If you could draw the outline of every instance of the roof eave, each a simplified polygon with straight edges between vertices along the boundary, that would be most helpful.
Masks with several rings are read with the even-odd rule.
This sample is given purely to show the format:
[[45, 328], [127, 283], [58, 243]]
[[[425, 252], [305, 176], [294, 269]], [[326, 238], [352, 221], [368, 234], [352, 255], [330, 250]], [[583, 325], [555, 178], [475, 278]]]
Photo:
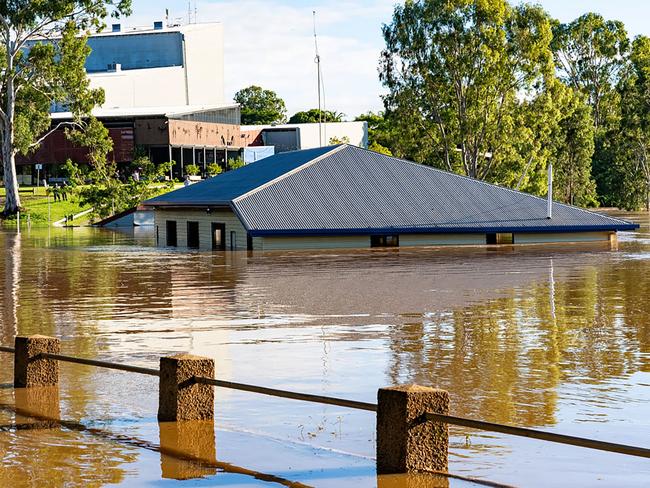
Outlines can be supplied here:
[[585, 232], [608, 232], [631, 230], [637, 229], [640, 225], [632, 224], [610, 225], [566, 226], [549, 227], [540, 226], [523, 228], [519, 227], [486, 227], [482, 228], [472, 227], [460, 227], [456, 228], [442, 227], [402, 227], [368, 228], [322, 229], [250, 229], [249, 233], [254, 237], [319, 236], [352, 235], [410, 234], [447, 234], [456, 233], [460, 234], [509, 233], [562, 233]]
[[165, 201], [146, 201], [141, 204], [144, 207], [156, 209], [158, 208], [167, 210], [176, 209], [182, 209], [186, 210], [190, 209], [221, 208], [228, 209], [231, 205], [231, 201], [205, 202], [182, 203]]

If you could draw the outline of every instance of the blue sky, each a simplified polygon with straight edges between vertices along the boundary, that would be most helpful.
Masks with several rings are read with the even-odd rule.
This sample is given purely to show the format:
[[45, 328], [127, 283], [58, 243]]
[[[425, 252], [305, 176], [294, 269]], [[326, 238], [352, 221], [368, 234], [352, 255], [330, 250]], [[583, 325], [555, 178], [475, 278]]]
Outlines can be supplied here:
[[[198, 22], [219, 21], [224, 24], [225, 38], [225, 94], [228, 101], [239, 88], [254, 84], [275, 90], [286, 102], [289, 115], [317, 106], [316, 77], [312, 28], [312, 11], [317, 10], [319, 43], [326, 96], [326, 108], [343, 112], [348, 119], [369, 110], [377, 111], [382, 108], [380, 97], [383, 90], [378, 80], [377, 67], [380, 52], [383, 46], [381, 25], [390, 21], [395, 0], [322, 0], [318, 1], [276, 0], [191, 0], [192, 14], [196, 5]], [[650, 2], [639, 0], [538, 0], [539, 4], [561, 21], [569, 21], [588, 11], [598, 12], [607, 18], [622, 20], [631, 35], [650, 34], [647, 20], [650, 16]], [[170, 12], [170, 18], [188, 19], [188, 1], [133, 0], [133, 16], [123, 22], [128, 25], [148, 25], [154, 20], [163, 20], [166, 7]]]

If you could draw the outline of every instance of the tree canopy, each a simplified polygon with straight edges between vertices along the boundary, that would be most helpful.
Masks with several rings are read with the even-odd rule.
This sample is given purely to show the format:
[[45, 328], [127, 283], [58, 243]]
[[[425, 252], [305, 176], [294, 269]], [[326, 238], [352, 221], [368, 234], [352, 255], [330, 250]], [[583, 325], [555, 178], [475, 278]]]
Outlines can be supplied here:
[[286, 109], [284, 101], [272, 90], [264, 89], [256, 85], [252, 85], [237, 92], [234, 97], [234, 101], [241, 105], [241, 123], [245, 125], [266, 124], [277, 124], [286, 122]]
[[307, 123], [330, 122], [342, 122], [344, 114], [334, 111], [311, 109], [307, 111], [300, 111], [291, 116], [288, 123]]
[[369, 143], [389, 150], [392, 154], [539, 195], [546, 194], [546, 167], [552, 163], [555, 170], [554, 198], [581, 206], [615, 205], [627, 208], [650, 207], [650, 166], [646, 162], [646, 152], [650, 147], [650, 86], [644, 73], [650, 73], [650, 42], [642, 36], [630, 43], [624, 24], [589, 12], [566, 24], [553, 19], [539, 6], [524, 4], [516, 6], [506, 0], [411, 0], [395, 7], [392, 21], [383, 27], [385, 46], [379, 63], [380, 79], [389, 92], [383, 98], [385, 110], [382, 114], [366, 114], [358, 118], [369, 123]]
[[409, 2], [395, 7], [392, 23], [383, 27], [386, 47], [382, 53], [379, 76], [390, 92], [385, 98], [386, 108], [399, 114], [399, 120], [418, 129], [418, 135], [430, 145], [432, 152], [423, 155], [426, 162], [482, 179], [489, 179], [502, 163], [515, 129], [515, 108], [518, 94], [531, 90], [553, 71], [552, 53], [550, 46], [552, 36], [549, 18], [540, 7], [528, 5], [513, 7], [504, 0], [471, 1], [465, 0], [430, 0]]
[[51, 127], [49, 111], [53, 103], [65, 104], [73, 114], [75, 127], [82, 128], [87, 122], [87, 117], [94, 106], [103, 102], [103, 91], [90, 89], [84, 66], [89, 50], [85, 42], [89, 33], [101, 29], [103, 19], [109, 16], [117, 16], [130, 13], [130, 0], [84, 0], [70, 1], [46, 0], [37, 2], [22, 1], [0, 2], [0, 138], [2, 143], [3, 180], [6, 191], [5, 214], [13, 214], [20, 209], [15, 163], [15, 157], [18, 152], [26, 154], [35, 149], [56, 127]]

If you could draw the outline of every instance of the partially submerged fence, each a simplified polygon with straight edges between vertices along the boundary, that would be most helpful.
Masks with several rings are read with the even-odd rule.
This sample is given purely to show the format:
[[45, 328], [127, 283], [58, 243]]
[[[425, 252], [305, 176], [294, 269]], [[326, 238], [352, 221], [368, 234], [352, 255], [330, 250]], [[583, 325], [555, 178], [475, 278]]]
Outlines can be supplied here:
[[162, 421], [208, 420], [214, 419], [214, 386], [303, 401], [334, 405], [377, 413], [377, 472], [381, 474], [432, 471], [447, 471], [449, 438], [448, 425], [454, 425], [629, 455], [650, 458], [650, 449], [470, 419], [449, 415], [449, 393], [444, 390], [414, 385], [397, 386], [379, 389], [377, 404], [325, 396], [288, 391], [214, 379], [214, 359], [185, 354], [160, 358], [160, 369], [153, 369], [69, 356], [60, 354], [60, 341], [56, 338], [37, 335], [15, 337], [15, 348], [0, 346], [0, 352], [14, 353], [14, 387], [21, 388], [58, 385], [60, 361], [87, 365], [159, 377], [159, 396], [158, 419]]

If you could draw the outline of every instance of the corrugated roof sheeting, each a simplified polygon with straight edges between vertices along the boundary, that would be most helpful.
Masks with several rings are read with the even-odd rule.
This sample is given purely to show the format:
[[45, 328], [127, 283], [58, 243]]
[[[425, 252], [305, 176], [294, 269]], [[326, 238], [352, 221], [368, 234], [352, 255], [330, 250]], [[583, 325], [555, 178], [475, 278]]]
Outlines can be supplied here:
[[[630, 223], [559, 203], [554, 203], [552, 219], [546, 219], [547, 205], [546, 200], [450, 173], [351, 146], [347, 146], [310, 165], [238, 200], [234, 205], [250, 231], [273, 232], [329, 232], [335, 230], [359, 231], [376, 229], [389, 230], [393, 228], [413, 232], [419, 229], [430, 231], [482, 231], [546, 230], [615, 229], [632, 228]], [[285, 156], [299, 158], [301, 163], [292, 165], [283, 160], [283, 165], [297, 167], [305, 163], [302, 150]], [[263, 161], [275, 166], [275, 156]]]

